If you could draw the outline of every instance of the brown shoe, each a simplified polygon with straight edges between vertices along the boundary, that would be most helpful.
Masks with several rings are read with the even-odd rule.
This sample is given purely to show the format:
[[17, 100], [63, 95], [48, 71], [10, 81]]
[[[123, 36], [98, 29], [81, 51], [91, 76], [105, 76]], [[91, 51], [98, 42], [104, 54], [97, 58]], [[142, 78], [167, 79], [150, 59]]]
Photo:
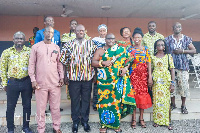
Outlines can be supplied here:
[[53, 133], [62, 133], [62, 131], [60, 129], [56, 130], [53, 128]]

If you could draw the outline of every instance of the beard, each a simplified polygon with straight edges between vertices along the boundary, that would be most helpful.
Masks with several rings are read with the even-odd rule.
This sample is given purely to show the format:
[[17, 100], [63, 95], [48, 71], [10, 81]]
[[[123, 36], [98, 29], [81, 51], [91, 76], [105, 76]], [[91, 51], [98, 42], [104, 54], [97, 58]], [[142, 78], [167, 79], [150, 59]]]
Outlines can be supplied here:
[[21, 44], [15, 44], [15, 47], [17, 48], [21, 48], [25, 45], [23, 44], [24, 45]]

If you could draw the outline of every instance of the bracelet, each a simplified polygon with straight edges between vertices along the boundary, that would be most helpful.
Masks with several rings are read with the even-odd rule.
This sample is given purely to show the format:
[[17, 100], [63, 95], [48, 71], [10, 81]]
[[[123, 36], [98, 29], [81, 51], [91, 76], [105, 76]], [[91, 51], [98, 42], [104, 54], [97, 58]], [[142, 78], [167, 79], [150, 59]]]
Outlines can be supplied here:
[[182, 52], [184, 55], [184, 48]]
[[99, 66], [102, 67], [103, 67], [102, 62], [104, 61], [102, 60], [99, 61]]

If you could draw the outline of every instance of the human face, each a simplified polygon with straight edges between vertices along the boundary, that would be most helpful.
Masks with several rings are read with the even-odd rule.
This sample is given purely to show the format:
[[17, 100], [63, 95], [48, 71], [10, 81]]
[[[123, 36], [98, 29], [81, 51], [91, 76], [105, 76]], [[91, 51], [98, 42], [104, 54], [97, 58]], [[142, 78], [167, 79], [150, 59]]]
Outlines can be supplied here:
[[72, 30], [76, 30], [75, 29], [77, 25], [77, 21], [73, 20], [75, 21], [71, 21], [70, 25], [70, 29]]
[[108, 34], [107, 36], [106, 34], [106, 38], [105, 41], [107, 46], [112, 47], [115, 43], [115, 36], [112, 34]]
[[163, 51], [165, 49], [165, 45], [163, 41], [158, 41], [156, 45], [157, 52], [158, 51]]
[[125, 38], [130, 38], [131, 34], [131, 32], [128, 28], [124, 28], [123, 31], [122, 35], [124, 39]]
[[181, 33], [182, 29], [182, 27], [180, 23], [176, 23], [173, 27], [174, 34], [177, 34]]
[[107, 34], [107, 30], [104, 28], [100, 28], [98, 32], [99, 32], [100, 38], [105, 38], [106, 34]]
[[154, 23], [149, 23], [148, 26], [148, 30], [150, 33], [154, 33], [156, 30], [156, 24]]
[[78, 25], [75, 30], [77, 40], [78, 39], [83, 39], [85, 35], [85, 27], [82, 25]]
[[15, 45], [16, 48], [22, 48], [25, 43], [25, 38], [23, 34], [19, 33], [20, 34], [16, 34], [13, 39], [13, 41]]
[[142, 36], [140, 34], [136, 33], [133, 38], [134, 44], [136, 45], [140, 45], [142, 40]]
[[44, 36], [47, 41], [49, 41], [53, 38], [54, 34], [54, 29], [51, 27], [47, 28], [46, 28], [44, 32]]
[[54, 19], [51, 17], [47, 17], [45, 20], [44, 24], [47, 26], [45, 27], [49, 26], [54, 27]]

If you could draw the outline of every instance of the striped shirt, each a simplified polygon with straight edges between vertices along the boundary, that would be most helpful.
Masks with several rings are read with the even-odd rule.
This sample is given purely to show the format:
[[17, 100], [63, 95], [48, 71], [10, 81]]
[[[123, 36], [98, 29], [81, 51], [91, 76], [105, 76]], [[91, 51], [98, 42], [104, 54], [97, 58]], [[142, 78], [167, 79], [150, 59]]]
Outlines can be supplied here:
[[81, 44], [79, 42], [77, 39], [74, 39], [69, 42], [65, 43], [61, 51], [61, 56], [60, 61], [65, 65], [69, 64], [69, 70], [67, 70], [67, 76], [69, 80], [78, 81], [88, 81], [92, 79], [94, 75], [94, 68], [91, 66], [92, 62], [92, 58], [94, 53], [96, 49], [96, 45], [93, 44], [91, 40], [83, 40]]

